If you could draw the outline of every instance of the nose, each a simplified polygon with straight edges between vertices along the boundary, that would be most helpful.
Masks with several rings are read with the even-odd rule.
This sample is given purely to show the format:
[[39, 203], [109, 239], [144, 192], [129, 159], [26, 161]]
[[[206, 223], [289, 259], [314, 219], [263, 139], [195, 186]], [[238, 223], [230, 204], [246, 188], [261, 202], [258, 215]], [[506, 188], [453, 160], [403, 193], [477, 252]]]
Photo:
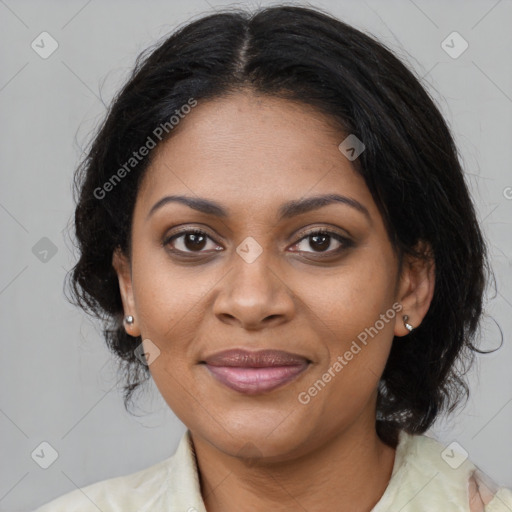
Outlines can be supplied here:
[[280, 265], [276, 261], [272, 262], [264, 250], [254, 261], [250, 262], [245, 260], [235, 252], [233, 256], [233, 262], [227, 274], [221, 281], [221, 287], [214, 303], [214, 313], [222, 322], [239, 326], [248, 330], [257, 330], [271, 326], [275, 326], [288, 321], [293, 317], [295, 310], [294, 295], [289, 284], [280, 269]]

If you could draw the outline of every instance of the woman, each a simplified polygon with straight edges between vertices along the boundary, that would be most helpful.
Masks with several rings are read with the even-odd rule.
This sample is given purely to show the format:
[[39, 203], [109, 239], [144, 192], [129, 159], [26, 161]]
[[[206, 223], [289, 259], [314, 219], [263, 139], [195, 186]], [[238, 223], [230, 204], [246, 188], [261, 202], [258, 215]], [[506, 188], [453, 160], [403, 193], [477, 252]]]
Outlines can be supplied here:
[[127, 377], [125, 400], [151, 375], [167, 404], [188, 428], [174, 456], [139, 472], [96, 483], [65, 495], [42, 507], [38, 511], [205, 511], [212, 512], [284, 510], [419, 511], [512, 510], [512, 491], [494, 486], [458, 446], [445, 446], [424, 434], [443, 410], [452, 410], [467, 392], [467, 386], [454, 369], [455, 361], [471, 362], [488, 270], [486, 249], [452, 138], [444, 119], [416, 78], [388, 49], [374, 39], [316, 9], [272, 6], [250, 15], [240, 10], [214, 14], [190, 23], [140, 58], [131, 77], [114, 102], [76, 178], [78, 201], [74, 223], [81, 256], [72, 273], [72, 288], [78, 305], [109, 322], [104, 330], [107, 343], [124, 364]]

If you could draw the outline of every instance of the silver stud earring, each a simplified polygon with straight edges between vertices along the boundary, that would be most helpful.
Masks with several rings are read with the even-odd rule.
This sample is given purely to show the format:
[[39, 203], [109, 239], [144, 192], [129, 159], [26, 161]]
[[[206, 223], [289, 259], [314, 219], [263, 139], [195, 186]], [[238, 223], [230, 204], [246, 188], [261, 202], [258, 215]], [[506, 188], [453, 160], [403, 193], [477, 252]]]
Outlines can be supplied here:
[[132, 325], [134, 322], [134, 317], [132, 315], [128, 315], [124, 317], [124, 322], [129, 325]]
[[407, 322], [409, 318], [408, 315], [404, 315], [403, 318], [404, 323], [405, 327], [410, 331], [408, 332], [412, 332], [414, 328], [413, 327], [413, 326], [408, 323]]

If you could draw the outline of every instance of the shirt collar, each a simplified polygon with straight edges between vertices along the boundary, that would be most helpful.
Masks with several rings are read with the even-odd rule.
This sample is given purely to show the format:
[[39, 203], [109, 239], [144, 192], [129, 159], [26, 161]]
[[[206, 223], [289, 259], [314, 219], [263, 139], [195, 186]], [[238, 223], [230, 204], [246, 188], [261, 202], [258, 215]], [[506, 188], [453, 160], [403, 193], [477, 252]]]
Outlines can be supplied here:
[[[162, 496], [170, 501], [164, 505], [170, 508], [187, 512], [207, 512], [201, 494], [199, 474], [195, 450], [190, 431], [188, 428], [180, 440], [180, 441], [168, 469], [167, 480], [168, 486], [167, 491]], [[404, 458], [413, 437], [405, 432], [400, 431], [390, 483], [400, 478], [404, 464]], [[395, 486], [390, 486], [386, 491], [383, 497], [386, 501]]]

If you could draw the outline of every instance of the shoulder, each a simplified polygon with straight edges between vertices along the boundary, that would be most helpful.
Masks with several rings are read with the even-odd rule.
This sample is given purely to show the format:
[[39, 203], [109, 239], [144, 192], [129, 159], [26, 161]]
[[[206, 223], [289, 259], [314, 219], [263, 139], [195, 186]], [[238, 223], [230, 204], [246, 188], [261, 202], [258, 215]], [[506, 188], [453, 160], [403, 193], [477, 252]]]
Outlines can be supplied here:
[[445, 489], [447, 493], [447, 497], [456, 495], [460, 505], [460, 510], [467, 510], [471, 512], [512, 512], [512, 490], [504, 487], [500, 487], [471, 461], [468, 453], [457, 443], [451, 443], [446, 446], [435, 439], [425, 435], [415, 436], [414, 442], [423, 458], [427, 460], [433, 469], [437, 470], [436, 481], [442, 475], [443, 483], [436, 486], [438, 490]]
[[96, 512], [100, 511], [105, 512], [148, 512], [178, 510], [187, 510], [192, 505], [201, 510], [201, 497], [194, 449], [188, 429], [182, 437], [174, 454], [170, 457], [142, 470], [130, 474], [101, 481], [76, 489], [53, 500], [43, 505], [33, 512]]
[[500, 487], [484, 473], [477, 468], [471, 476], [468, 484], [469, 494], [469, 508], [470, 512], [506, 512], [512, 510], [512, 490], [506, 488]]
[[155, 497], [155, 492], [161, 491], [173, 462], [173, 456], [154, 465], [134, 473], [101, 481], [76, 489], [53, 500], [39, 508], [34, 512], [96, 512], [100, 510], [106, 512], [137, 510], [143, 510], [142, 506], [147, 506], [149, 497]]
[[437, 510], [468, 512], [485, 512], [512, 511], [512, 492], [505, 488], [499, 488], [482, 472], [473, 464], [464, 448], [457, 443], [451, 443], [446, 446], [439, 441], [427, 435], [409, 434], [401, 431], [396, 454], [395, 466], [387, 489], [377, 507], [371, 512], [379, 512], [386, 510], [390, 507], [413, 512]]

